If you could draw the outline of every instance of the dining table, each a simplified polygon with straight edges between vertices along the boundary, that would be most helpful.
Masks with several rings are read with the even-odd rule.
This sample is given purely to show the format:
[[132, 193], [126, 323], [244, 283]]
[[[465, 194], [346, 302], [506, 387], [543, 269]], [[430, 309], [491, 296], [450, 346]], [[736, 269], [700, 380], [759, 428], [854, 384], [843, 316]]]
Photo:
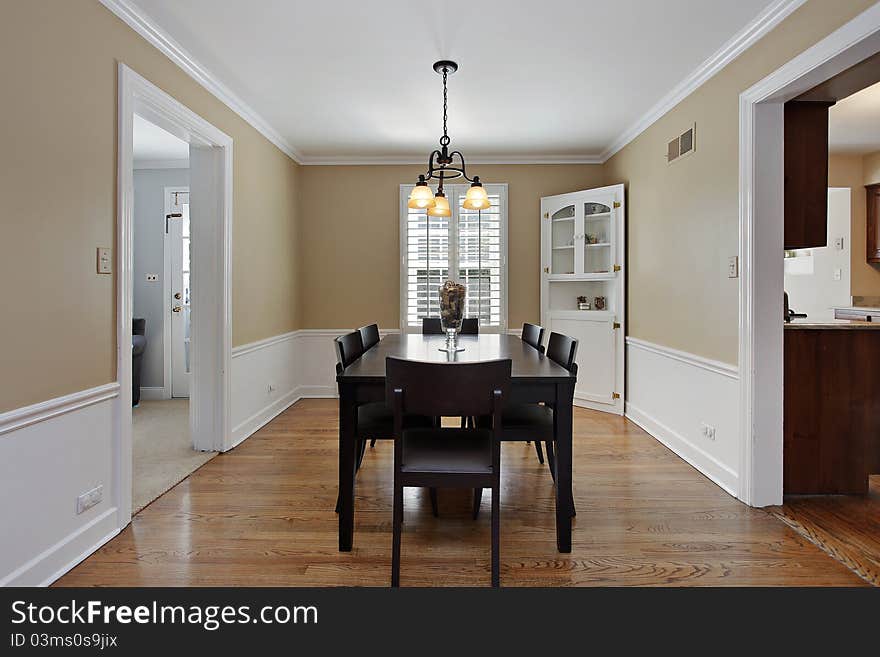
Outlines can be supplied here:
[[[510, 358], [512, 365], [512, 378], [507, 403], [544, 403], [552, 405], [556, 440], [555, 511], [557, 550], [563, 553], [571, 552], [572, 468], [572, 434], [573, 400], [576, 376], [515, 335], [494, 333], [458, 336], [458, 344], [464, 350], [454, 353], [443, 351], [446, 341], [444, 335], [424, 335], [420, 333], [388, 334], [357, 359], [337, 374], [339, 397], [339, 485], [340, 502], [338, 542], [340, 551], [350, 551], [353, 545], [356, 466], [359, 449], [356, 431], [358, 405], [385, 400], [386, 358], [392, 357], [424, 362], [475, 362]], [[445, 394], [441, 388], [435, 394]]]

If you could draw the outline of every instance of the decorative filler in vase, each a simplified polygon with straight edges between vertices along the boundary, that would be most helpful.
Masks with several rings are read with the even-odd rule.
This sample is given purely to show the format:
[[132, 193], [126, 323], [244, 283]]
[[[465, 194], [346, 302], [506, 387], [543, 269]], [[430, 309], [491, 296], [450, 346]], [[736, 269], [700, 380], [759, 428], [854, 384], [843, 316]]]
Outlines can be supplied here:
[[457, 345], [457, 339], [462, 323], [466, 290], [465, 286], [451, 281], [446, 281], [439, 289], [439, 300], [441, 325], [446, 334], [446, 345], [439, 350], [451, 353], [465, 350]]

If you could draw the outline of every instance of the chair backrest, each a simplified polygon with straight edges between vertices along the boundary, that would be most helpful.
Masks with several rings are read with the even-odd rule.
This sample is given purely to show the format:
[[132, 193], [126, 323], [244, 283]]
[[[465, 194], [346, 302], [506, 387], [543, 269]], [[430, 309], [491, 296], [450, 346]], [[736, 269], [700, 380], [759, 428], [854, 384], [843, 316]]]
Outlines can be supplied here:
[[378, 325], [374, 323], [360, 328], [358, 330], [362, 338], [363, 350], [366, 351], [379, 342], [380, 338]]
[[543, 348], [542, 344], [544, 331], [543, 327], [529, 323], [524, 323], [522, 330], [522, 340], [533, 347], [543, 352]]
[[428, 416], [481, 416], [492, 415], [495, 411], [495, 390], [500, 391], [502, 398], [499, 403], [508, 397], [511, 375], [511, 359], [503, 359], [471, 363], [428, 363], [388, 357], [386, 361], [386, 404], [395, 409], [395, 389], [403, 390], [402, 400], [404, 413]]
[[337, 356], [337, 373], [339, 373], [360, 357], [364, 350], [360, 331], [353, 331], [353, 332], [340, 336], [334, 339]]
[[440, 317], [424, 317], [422, 320], [422, 334], [427, 335], [442, 335], [443, 333]]
[[463, 335], [479, 335], [479, 318], [463, 318], [461, 327], [459, 332]]
[[546, 356], [574, 374], [577, 374], [577, 365], [575, 362], [576, 353], [578, 345], [578, 340], [569, 336], [553, 332], [551, 332], [547, 345]]

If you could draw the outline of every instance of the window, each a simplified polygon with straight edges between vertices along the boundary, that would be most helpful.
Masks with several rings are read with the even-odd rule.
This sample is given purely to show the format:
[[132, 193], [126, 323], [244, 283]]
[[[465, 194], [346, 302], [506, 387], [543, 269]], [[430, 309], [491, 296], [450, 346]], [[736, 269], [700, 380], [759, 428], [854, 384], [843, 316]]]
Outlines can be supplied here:
[[479, 317], [481, 331], [499, 332], [507, 329], [507, 184], [484, 184], [492, 206], [480, 212], [462, 208], [468, 184], [445, 185], [445, 190], [453, 212], [451, 217], [428, 217], [426, 210], [408, 209], [407, 202], [412, 184], [400, 187], [401, 237], [401, 327], [404, 332], [420, 331], [422, 317], [439, 315], [438, 287], [449, 278], [467, 287], [465, 317]]

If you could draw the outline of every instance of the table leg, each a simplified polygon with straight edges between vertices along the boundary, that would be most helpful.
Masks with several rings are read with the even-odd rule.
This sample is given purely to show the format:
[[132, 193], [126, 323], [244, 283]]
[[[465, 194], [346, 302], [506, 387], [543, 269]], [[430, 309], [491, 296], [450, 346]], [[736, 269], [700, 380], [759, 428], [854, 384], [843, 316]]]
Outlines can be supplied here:
[[556, 513], [557, 547], [559, 552], [566, 553], [571, 553], [571, 512], [573, 507], [572, 484], [572, 458], [573, 384], [557, 384], [555, 409], [554, 416], [556, 443], [555, 465], [556, 469]]
[[353, 542], [355, 477], [356, 473], [357, 451], [356, 427], [357, 423], [357, 408], [355, 402], [354, 387], [344, 384], [339, 386], [339, 476], [338, 487], [340, 498], [339, 527], [339, 551], [351, 551]]

